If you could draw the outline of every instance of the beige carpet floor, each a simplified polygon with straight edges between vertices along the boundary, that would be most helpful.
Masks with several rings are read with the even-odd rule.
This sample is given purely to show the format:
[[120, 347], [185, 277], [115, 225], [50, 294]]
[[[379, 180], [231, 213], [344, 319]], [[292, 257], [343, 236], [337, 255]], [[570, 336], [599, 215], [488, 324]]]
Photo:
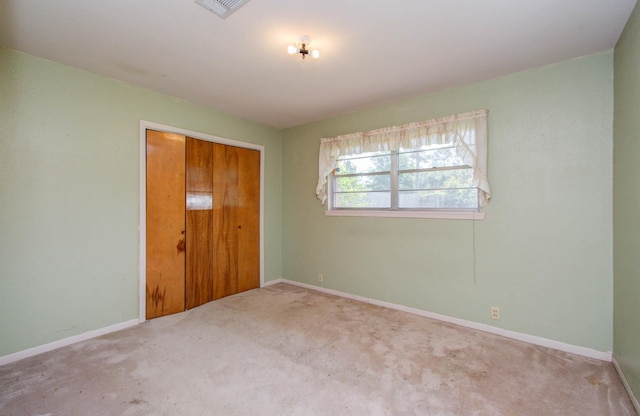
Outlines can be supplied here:
[[46, 353], [0, 367], [0, 415], [11, 415], [365, 415], [636, 415], [612, 364], [535, 346], [409, 314], [283, 284], [279, 284], [216, 301], [180, 314], [160, 318], [132, 328]]

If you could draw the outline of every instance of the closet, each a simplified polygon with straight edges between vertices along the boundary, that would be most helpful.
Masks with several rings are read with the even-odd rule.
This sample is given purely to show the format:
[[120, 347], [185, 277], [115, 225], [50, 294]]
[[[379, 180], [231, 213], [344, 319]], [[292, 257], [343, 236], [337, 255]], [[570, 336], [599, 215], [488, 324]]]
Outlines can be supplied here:
[[259, 211], [260, 199], [260, 151], [200, 140], [178, 134], [146, 130], [146, 315], [148, 319], [183, 311], [219, 298], [259, 287], [260, 261]]

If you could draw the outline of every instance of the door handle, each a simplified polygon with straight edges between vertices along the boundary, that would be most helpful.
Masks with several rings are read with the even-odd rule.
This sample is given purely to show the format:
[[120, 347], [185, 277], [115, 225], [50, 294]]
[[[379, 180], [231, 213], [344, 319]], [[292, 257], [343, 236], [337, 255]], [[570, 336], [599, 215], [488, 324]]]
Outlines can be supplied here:
[[176, 245], [177, 251], [177, 253], [180, 254], [180, 253], [185, 251], [185, 243], [184, 239], [180, 239], [182, 240], [179, 240], [177, 246]]

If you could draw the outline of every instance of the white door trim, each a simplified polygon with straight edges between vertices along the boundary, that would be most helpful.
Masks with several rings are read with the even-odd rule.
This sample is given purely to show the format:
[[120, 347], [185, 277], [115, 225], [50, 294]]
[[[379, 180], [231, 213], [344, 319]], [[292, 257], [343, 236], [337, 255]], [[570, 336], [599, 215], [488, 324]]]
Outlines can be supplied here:
[[179, 134], [211, 142], [260, 151], [260, 287], [264, 286], [264, 180], [265, 150], [264, 146], [255, 144], [211, 135], [148, 121], [140, 120], [139, 141], [139, 152], [140, 156], [139, 169], [140, 208], [138, 229], [139, 233], [139, 322], [146, 322], [146, 133], [147, 129]]

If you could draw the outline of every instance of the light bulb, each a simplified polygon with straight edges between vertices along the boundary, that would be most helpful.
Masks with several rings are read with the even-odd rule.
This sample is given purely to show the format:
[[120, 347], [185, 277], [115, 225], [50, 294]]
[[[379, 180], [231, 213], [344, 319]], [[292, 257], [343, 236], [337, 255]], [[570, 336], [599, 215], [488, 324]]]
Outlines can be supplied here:
[[319, 51], [317, 50], [313, 50], [311, 51], [311, 55], [314, 59], [318, 59], [320, 55]]
[[289, 45], [287, 50], [288, 54], [292, 55], [298, 52], [298, 49], [293, 45]]

